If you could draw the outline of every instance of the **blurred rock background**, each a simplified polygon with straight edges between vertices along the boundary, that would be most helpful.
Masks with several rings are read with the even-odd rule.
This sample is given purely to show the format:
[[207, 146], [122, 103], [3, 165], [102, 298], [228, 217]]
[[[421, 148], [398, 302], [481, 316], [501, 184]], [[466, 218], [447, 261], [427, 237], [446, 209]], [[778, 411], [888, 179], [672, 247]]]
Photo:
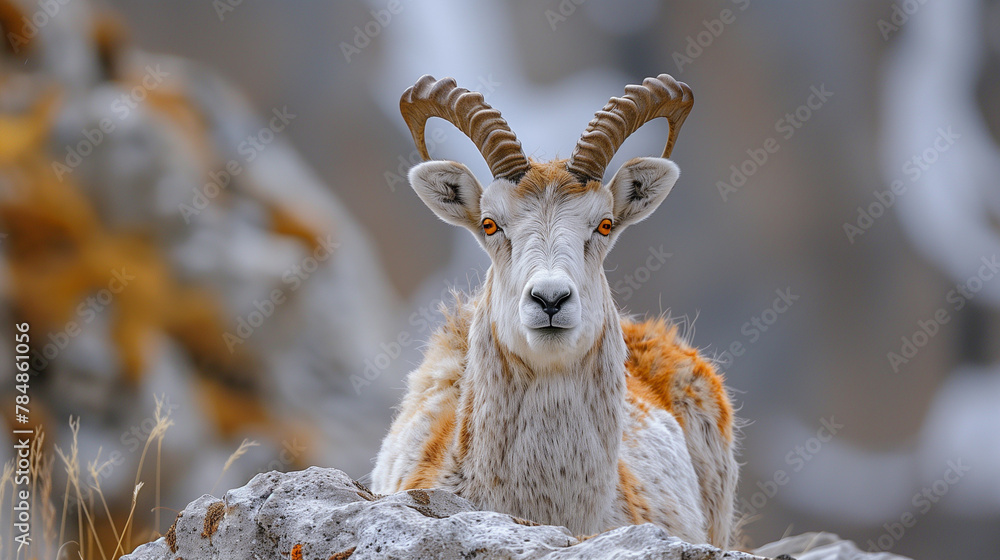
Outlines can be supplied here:
[[[363, 477], [376, 450], [448, 287], [474, 287], [488, 262], [468, 236], [436, 220], [402, 180], [417, 155], [397, 110], [398, 95], [422, 74], [451, 75], [501, 110], [530, 156], [566, 157], [593, 113], [626, 85], [665, 71], [692, 85], [698, 100], [673, 155], [684, 175], [655, 217], [632, 229], [608, 259], [608, 275], [623, 307], [637, 314], [666, 312], [687, 323], [696, 344], [720, 357], [749, 426], [745, 430], [741, 497], [750, 542], [762, 545], [792, 531], [832, 530], [862, 545], [918, 558], [980, 554], [1000, 549], [1000, 367], [1000, 280], [988, 265], [1000, 252], [1000, 192], [997, 143], [1000, 121], [1000, 9], [994, 0], [856, 2], [591, 0], [286, 3], [277, 1], [184, 3], [70, 0], [48, 3], [0, 1], [6, 49], [0, 59], [0, 222], [5, 313], [0, 358], [11, 364], [14, 321], [29, 320], [44, 366], [32, 384], [33, 417], [64, 450], [69, 443], [68, 415], [80, 416], [80, 460], [120, 453], [102, 485], [127, 512], [142, 443], [150, 430], [154, 395], [167, 394], [175, 424], [163, 441], [163, 506], [177, 509], [213, 487], [238, 486], [259, 470], [323, 464]], [[442, 122], [431, 124], [432, 156], [462, 160], [485, 180], [487, 168], [466, 138]], [[667, 125], [655, 121], [628, 140], [611, 166], [660, 151]], [[227, 458], [245, 437], [260, 442], [219, 478]], [[123, 268], [137, 277], [118, 294], [101, 294]], [[798, 297], [790, 307], [775, 306], [777, 289]], [[45, 20], [31, 39], [23, 18]], [[146, 494], [142, 527], [153, 528]], [[0, 398], [13, 403], [14, 389], [5, 383]]]

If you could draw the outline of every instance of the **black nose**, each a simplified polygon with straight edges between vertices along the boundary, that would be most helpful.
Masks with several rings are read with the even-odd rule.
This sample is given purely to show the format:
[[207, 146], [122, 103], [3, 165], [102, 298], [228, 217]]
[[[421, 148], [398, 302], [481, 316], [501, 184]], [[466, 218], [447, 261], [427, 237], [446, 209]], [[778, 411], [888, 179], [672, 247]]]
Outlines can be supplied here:
[[552, 294], [533, 291], [531, 293], [532, 298], [539, 304], [542, 309], [550, 318], [560, 311], [561, 306], [571, 295], [571, 291], [564, 291]]

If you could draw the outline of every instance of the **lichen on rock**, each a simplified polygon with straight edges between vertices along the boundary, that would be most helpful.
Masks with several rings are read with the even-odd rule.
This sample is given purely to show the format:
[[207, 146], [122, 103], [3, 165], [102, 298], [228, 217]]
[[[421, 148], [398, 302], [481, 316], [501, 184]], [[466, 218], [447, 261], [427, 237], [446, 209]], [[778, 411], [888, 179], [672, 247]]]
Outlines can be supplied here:
[[[338, 469], [313, 467], [292, 473], [269, 472], [255, 476], [247, 485], [228, 491], [221, 500], [207, 494], [192, 502], [178, 515], [167, 536], [141, 546], [122, 560], [212, 559], [253, 560], [260, 558], [309, 558], [362, 560], [367, 558], [444, 559], [493, 558], [527, 560], [541, 559], [550, 560], [569, 559], [754, 560], [762, 557], [740, 552], [725, 552], [710, 546], [685, 543], [653, 524], [624, 526], [586, 538], [576, 537], [563, 527], [540, 525], [502, 513], [476, 510], [469, 501], [444, 490], [412, 490], [379, 497]], [[834, 560], [842, 557], [826, 555], [815, 559]], [[800, 538], [790, 544], [809, 543], [809, 538]], [[821, 540], [826, 547], [832, 542], [828, 535]], [[858, 551], [852, 544], [842, 550]], [[861, 552], [857, 559], [869, 557]]]

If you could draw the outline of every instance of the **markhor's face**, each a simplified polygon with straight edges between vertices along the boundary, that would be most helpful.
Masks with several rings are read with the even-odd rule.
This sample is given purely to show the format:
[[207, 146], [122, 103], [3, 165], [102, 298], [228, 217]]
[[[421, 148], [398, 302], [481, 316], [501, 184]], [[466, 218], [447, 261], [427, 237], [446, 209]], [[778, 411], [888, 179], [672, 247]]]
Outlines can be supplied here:
[[500, 180], [486, 190], [481, 199], [481, 242], [493, 261], [491, 302], [502, 323], [496, 325], [497, 333], [503, 342], [521, 355], [537, 361], [563, 360], [589, 347], [599, 331], [609, 293], [602, 264], [611, 245], [613, 218], [613, 197], [608, 189], [595, 181], [585, 188], [569, 174], [547, 184], [532, 184], [530, 175], [517, 185]]
[[636, 158], [625, 163], [606, 186], [595, 180], [583, 183], [566, 169], [565, 162], [533, 163], [517, 183], [498, 177], [485, 190], [464, 164], [432, 160], [410, 170], [410, 181], [420, 198], [443, 220], [470, 230], [493, 259], [485, 294], [494, 333], [499, 342], [536, 366], [560, 365], [580, 356], [593, 346], [613, 306], [602, 263], [618, 236], [629, 225], [650, 216], [667, 195], [680, 175], [676, 164], [664, 158]]

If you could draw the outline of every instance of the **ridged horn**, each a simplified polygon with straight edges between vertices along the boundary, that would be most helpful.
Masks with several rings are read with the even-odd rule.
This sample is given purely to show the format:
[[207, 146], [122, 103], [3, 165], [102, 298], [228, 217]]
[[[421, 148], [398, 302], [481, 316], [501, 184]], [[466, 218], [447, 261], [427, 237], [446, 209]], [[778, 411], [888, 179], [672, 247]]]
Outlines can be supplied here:
[[626, 85], [624, 97], [612, 97], [605, 107], [596, 113], [578, 142], [567, 165], [568, 170], [585, 181], [594, 180], [601, 181], [607, 166], [624, 141], [644, 124], [657, 117], [665, 117], [669, 123], [669, 133], [662, 157], [669, 157], [681, 126], [693, 106], [693, 93], [685, 83], [677, 81], [669, 75], [661, 74], [655, 78], [646, 78], [641, 85]]
[[481, 93], [458, 87], [452, 77], [436, 81], [431, 75], [425, 75], [404, 92], [400, 100], [400, 111], [409, 129], [418, 150], [425, 161], [430, 159], [425, 140], [425, 122], [432, 117], [440, 117], [452, 123], [471, 139], [486, 161], [494, 178], [503, 178], [517, 183], [528, 169], [529, 164], [515, 135], [499, 112], [486, 103]]

